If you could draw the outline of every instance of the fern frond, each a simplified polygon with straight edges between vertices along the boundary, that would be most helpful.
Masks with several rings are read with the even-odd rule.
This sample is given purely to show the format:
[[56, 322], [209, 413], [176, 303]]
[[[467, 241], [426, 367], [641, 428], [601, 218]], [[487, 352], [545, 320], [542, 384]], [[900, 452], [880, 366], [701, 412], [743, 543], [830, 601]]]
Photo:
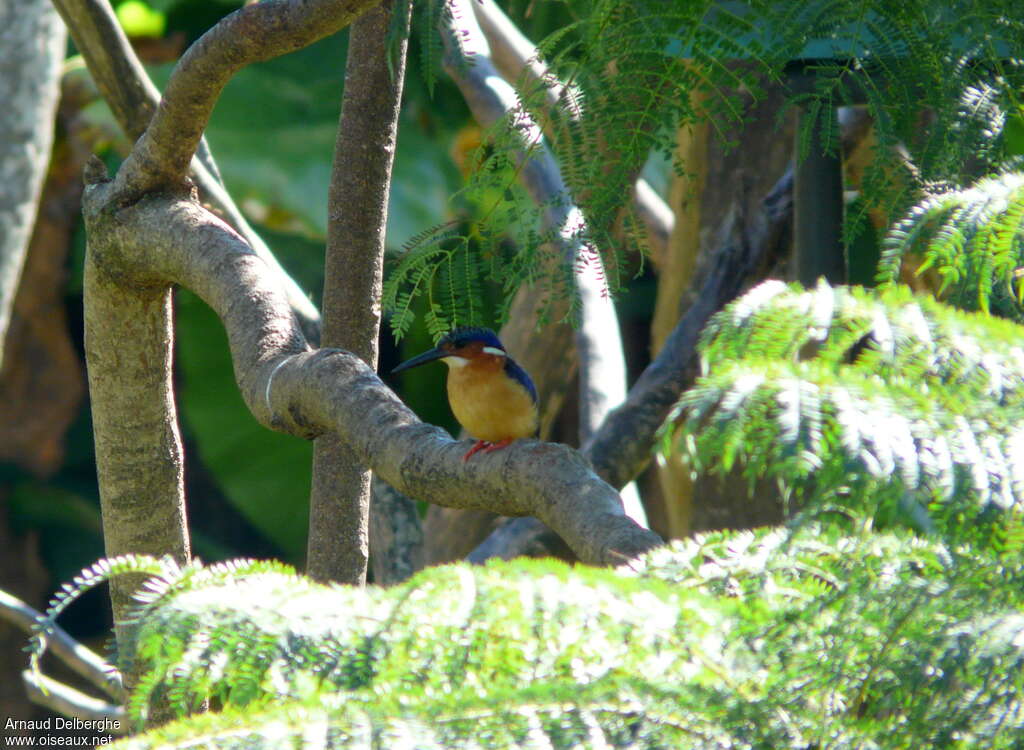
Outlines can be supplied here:
[[[361, 590], [322, 587], [284, 570], [251, 567], [248, 563], [235, 570], [210, 570], [183, 577], [157, 602], [139, 610], [131, 660], [159, 678], [141, 681], [130, 707], [135, 720], [145, 718], [149, 703], [156, 695], [168, 695], [172, 708], [184, 714], [210, 698], [225, 706], [262, 705], [287, 698], [297, 700], [325, 690], [359, 690], [372, 683], [380, 701], [401, 703], [406, 690], [417, 684], [432, 694], [470, 695], [570, 673], [577, 662], [588, 665], [589, 682], [616, 670], [628, 653], [623, 641], [567, 639], [568, 634], [600, 625], [611, 633], [630, 633], [631, 651], [650, 676], [693, 668], [694, 660], [682, 653], [669, 665], [656, 657], [663, 635], [649, 624], [653, 616], [663, 623], [690, 616], [678, 610], [674, 594], [667, 590], [649, 592], [645, 610], [628, 613], [623, 601], [634, 595], [635, 584], [626, 583], [619, 593], [593, 588], [585, 579], [566, 579], [566, 569], [555, 567], [546, 579], [469, 569], [451, 569], [417, 579], [404, 589], [373, 595]], [[466, 644], [473, 644], [482, 672], [466, 674]], [[553, 650], [534, 650], [525, 641], [539, 635], [559, 647]], [[495, 619], [510, 614], [513, 622], [502, 621], [502, 638], [494, 638]], [[589, 600], [589, 609], [576, 611], [569, 602]], [[429, 626], [418, 620], [421, 612], [431, 612]], [[695, 623], [686, 627], [701, 630], [711, 624]], [[718, 658], [707, 652], [700, 660]]]
[[1024, 354], [1020, 344], [1024, 330], [1009, 322], [960, 312], [896, 287], [880, 294], [857, 289], [831, 288], [822, 282], [813, 292], [768, 281], [719, 313], [705, 329], [701, 346], [704, 375], [680, 400], [666, 427], [665, 450], [684, 444], [696, 471], [728, 472], [739, 463], [748, 479], [775, 479], [796, 498], [812, 505], [824, 502], [861, 503], [857, 508], [872, 515], [903, 517], [905, 522], [921, 524], [923, 508], [940, 523], [985, 515], [989, 508], [1007, 509], [1024, 506], [1024, 478], [1020, 448], [1024, 435]]
[[176, 579], [183, 571], [170, 557], [158, 558], [140, 555], [125, 555], [112, 558], [105, 558], [79, 573], [71, 582], [62, 584], [61, 590], [52, 598], [42, 620], [37, 624], [36, 634], [32, 639], [29, 649], [31, 653], [30, 667], [34, 672], [39, 673], [39, 662], [46, 650], [48, 636], [57, 619], [66, 609], [86, 592], [115, 577], [128, 574], [146, 575], [146, 591], [162, 592], [169, 581]]
[[[628, 256], [642, 253], [647, 243], [636, 222], [622, 219], [634, 180], [652, 152], [673, 153], [676, 131], [687, 124], [706, 120], [726, 144], [767, 87], [786, 83], [796, 61], [815, 74], [814, 86], [789, 93], [785, 104], [806, 110], [799, 151], [806, 152], [811, 127], [824, 122], [826, 147], [836, 147], [835, 110], [852, 100], [865, 101], [874, 121], [875, 156], [866, 168], [856, 214], [847, 220], [843, 236], [851, 242], [868, 211], [900, 216], [926, 190], [964, 181], [964, 174], [995, 169], [1005, 162], [1003, 131], [1008, 110], [1019, 109], [1024, 67], [1010, 52], [1024, 47], [1024, 28], [1013, 2], [935, 4], [921, 0], [897, 3], [820, 0], [798, 3], [753, 2], [738, 4], [652, 0], [591, 0], [572, 5], [575, 20], [538, 42], [539, 53], [564, 95], [564, 109], [550, 111], [546, 85], [518, 83], [519, 110], [543, 125], [569, 194], [564, 199], [582, 210], [589, 228], [580, 241], [598, 248], [609, 274], [609, 292], [616, 293]], [[466, 221], [476, 226], [464, 236], [474, 242], [478, 259], [532, 253], [542, 211], [517, 203], [511, 216], [501, 208], [517, 173], [523, 166], [517, 118], [512, 117], [487, 135], [485, 153], [460, 198], [477, 212]], [[1024, 289], [1014, 278], [1020, 246], [1014, 215], [1001, 215], [987, 232], [950, 232], [938, 241], [945, 249], [931, 261], [944, 274], [951, 299], [964, 297], [972, 309], [1003, 311]], [[440, 51], [436, 28], [447, 5], [439, 0], [422, 3], [416, 21], [423, 37], [424, 69], [434, 70]], [[478, 265], [509, 297], [531, 274], [523, 262]], [[418, 261], [433, 266], [452, 261], [451, 256], [423, 254]], [[540, 270], [562, 287], [564, 269], [553, 265]], [[907, 222], [892, 235], [895, 243], [902, 233], [932, 234]], [[961, 228], [985, 216], [952, 217], [945, 224]], [[961, 243], [970, 262], [944, 260]], [[399, 332], [411, 321], [409, 306], [396, 313]], [[392, 284], [403, 288], [424, 277], [407, 274]], [[434, 322], [457, 315], [429, 307]], [[945, 221], [933, 212], [925, 221]]]
[[434, 88], [441, 69], [441, 62], [443, 54], [443, 46], [439, 31], [440, 24], [446, 15], [452, 13], [448, 0], [426, 0], [414, 4], [414, 25], [420, 45], [421, 55], [420, 63], [423, 76], [429, 95], [433, 97]]
[[176, 747], [249, 748], [292, 746], [481, 747], [802, 747], [825, 736], [839, 746], [886, 746], [896, 724], [903, 744], [915, 747], [949, 746], [953, 733], [979, 747], [1013, 748], [1024, 728], [1024, 558], [991, 555], [968, 545], [948, 546], [902, 533], [843, 535], [835, 526], [711, 533], [658, 549], [618, 571], [568, 567], [547, 560], [432, 569], [393, 590], [324, 587], [286, 573], [245, 576], [246, 562], [239, 578], [197, 575], [176, 584], [140, 621], [140, 644], [151, 644], [142, 687], [147, 696], [160, 684], [185, 711], [201, 693], [223, 709], [180, 719], [113, 745], [118, 750]]
[[[421, 295], [431, 296], [433, 284], [441, 263], [451, 256], [451, 244], [465, 241], [451, 222], [432, 227], [414, 236], [406, 243], [398, 260], [394, 265], [384, 286], [382, 296], [382, 306], [391, 313], [390, 321], [393, 332], [398, 339], [404, 335], [415, 320], [414, 304]], [[428, 309], [444, 315], [443, 311], [432, 304]], [[442, 325], [441, 333], [449, 330]]]
[[879, 275], [879, 282], [890, 284], [897, 282], [904, 257], [917, 253], [923, 258], [918, 273], [933, 269], [943, 278], [942, 291], [952, 304], [965, 308], [997, 313], [1018, 321], [1024, 320], [1024, 307], [1021, 303], [1024, 290], [1019, 281], [1024, 262], [1024, 173], [1009, 172], [1004, 174], [982, 179], [970, 188], [939, 193], [924, 200], [891, 230], [885, 241]]

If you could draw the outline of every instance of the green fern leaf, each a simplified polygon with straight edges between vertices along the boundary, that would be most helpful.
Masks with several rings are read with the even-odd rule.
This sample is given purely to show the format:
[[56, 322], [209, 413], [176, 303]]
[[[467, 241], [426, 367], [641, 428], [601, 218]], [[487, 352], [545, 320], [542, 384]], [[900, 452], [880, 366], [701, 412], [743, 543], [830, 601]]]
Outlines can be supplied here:
[[1024, 356], [1020, 348], [1021, 328], [1008, 322], [958, 312], [895, 287], [879, 295], [862, 290], [819, 286], [810, 292], [768, 281], [726, 308], [708, 324], [700, 344], [705, 374], [682, 398], [667, 424], [663, 447], [685, 446], [696, 470], [728, 473], [738, 465], [749, 479], [774, 479], [809, 506], [848, 497], [869, 515], [928, 507], [939, 523], [954, 523], [964, 512], [980, 518], [992, 508], [1008, 510], [1024, 506], [1020, 448], [1024, 417]]

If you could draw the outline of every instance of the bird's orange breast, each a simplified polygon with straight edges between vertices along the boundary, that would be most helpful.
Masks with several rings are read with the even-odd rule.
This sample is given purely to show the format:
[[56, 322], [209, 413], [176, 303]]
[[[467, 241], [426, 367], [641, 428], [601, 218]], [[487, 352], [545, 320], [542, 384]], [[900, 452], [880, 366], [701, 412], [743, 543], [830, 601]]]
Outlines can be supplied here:
[[538, 414], [536, 405], [528, 391], [517, 381], [507, 376], [501, 368], [487, 362], [471, 362], [465, 366], [453, 368], [448, 372], [447, 389], [451, 407], [458, 421], [474, 438], [490, 442], [529, 437], [535, 434], [538, 424]]

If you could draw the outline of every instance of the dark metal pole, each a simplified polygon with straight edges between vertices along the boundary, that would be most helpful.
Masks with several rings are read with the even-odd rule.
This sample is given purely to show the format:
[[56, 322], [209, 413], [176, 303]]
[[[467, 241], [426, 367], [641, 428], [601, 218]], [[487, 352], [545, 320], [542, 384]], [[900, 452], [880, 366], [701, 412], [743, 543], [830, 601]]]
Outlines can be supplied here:
[[[799, 144], [795, 145], [796, 159], [794, 190], [794, 238], [793, 277], [805, 286], [814, 285], [821, 276], [833, 285], [846, 283], [848, 277], [845, 250], [842, 240], [843, 211], [842, 164], [841, 148], [835, 143], [835, 153], [826, 153], [824, 147], [826, 140], [823, 130], [828, 112], [820, 112], [810, 126], [811, 132], [809, 147], [805, 158], [799, 159]], [[811, 116], [806, 110], [801, 110], [797, 139]]]

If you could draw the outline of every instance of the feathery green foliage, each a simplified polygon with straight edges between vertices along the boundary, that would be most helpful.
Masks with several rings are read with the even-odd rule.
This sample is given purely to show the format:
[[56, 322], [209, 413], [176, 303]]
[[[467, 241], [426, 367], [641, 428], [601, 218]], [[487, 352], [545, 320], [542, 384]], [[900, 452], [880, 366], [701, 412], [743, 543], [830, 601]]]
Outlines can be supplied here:
[[794, 531], [779, 529], [709, 534], [682, 546], [682, 552], [662, 548], [647, 558], [657, 578], [733, 599], [741, 605], [733, 630], [724, 637], [737, 653], [749, 657], [749, 671], [734, 673], [722, 709], [732, 726], [745, 728], [732, 736], [746, 747], [1017, 747], [1024, 716], [1024, 619], [1020, 615], [1024, 566], [1020, 539], [1011, 554], [993, 555], [965, 545], [947, 546], [904, 533], [844, 535], [835, 528], [813, 525]]
[[[883, 522], [895, 520], [962, 538], [964, 523], [999, 544], [1007, 524], [1020, 524], [1024, 482], [1024, 331], [1011, 322], [958, 311], [897, 286], [879, 293], [856, 288], [832, 288], [823, 282], [809, 291], [775, 281], [763, 283], [717, 315], [702, 334], [703, 377], [681, 399], [665, 428], [663, 449], [682, 444], [697, 471], [730, 472], [736, 464], [750, 480], [774, 479], [787, 497], [816, 510], [839, 507]], [[979, 522], [1009, 508], [1015, 521]]]
[[449, 16], [451, 11], [447, 0], [425, 0], [414, 4], [414, 22], [417, 35], [420, 41], [421, 59], [420, 64], [428, 91], [432, 97], [439, 72], [442, 53], [442, 44], [438, 32], [438, 28], [444, 18]]
[[397, 0], [393, 5], [391, 10], [387, 38], [387, 67], [393, 80], [395, 76], [397, 63], [402, 43], [408, 40], [411, 32], [411, 5], [414, 0]]
[[130, 702], [131, 714], [144, 717], [151, 697], [163, 694], [182, 715], [209, 698], [213, 712], [184, 719], [114, 745], [117, 749], [275, 747], [302, 742], [309, 747], [635, 747], [1014, 747], [1024, 724], [1024, 563], [1019, 547], [1012, 555], [923, 541], [905, 533], [845, 536], [833, 526], [706, 535], [662, 549], [618, 572], [534, 561], [434, 568], [391, 590], [325, 587], [278, 566], [249, 562], [165, 572], [147, 588], [134, 621], [138, 628], [132, 654], [146, 676]]
[[933, 269], [942, 280], [939, 295], [958, 307], [995, 313], [1024, 323], [1024, 286], [1021, 276], [1024, 271], [1024, 174], [1015, 171], [983, 178], [970, 188], [937, 192], [927, 197], [891, 229], [886, 239], [879, 275], [880, 282], [892, 284], [898, 280], [903, 259], [907, 254], [918, 253], [922, 258], [917, 274]]
[[[603, 255], [611, 292], [618, 288], [625, 255], [643, 249], [646, 239], [628, 198], [639, 170], [653, 152], [673, 153], [677, 128], [706, 119], [718, 128], [745, 120], [744, 95], [758, 97], [767, 85], [791, 84], [794, 67], [814, 75], [813, 85], [793, 87], [787, 101], [814, 116], [805, 118], [800, 150], [805, 153], [814, 121], [824, 120], [829, 149], [837, 147], [834, 107], [853, 100], [864, 100], [873, 117], [878, 148], [863, 177], [861, 210], [849, 219], [848, 237], [871, 207], [882, 206], [894, 217], [911, 205], [926, 185], [962, 183], [966, 169], [988, 171], [1005, 159], [1003, 132], [1008, 112], [1019, 112], [1024, 69], [1010, 51], [1024, 48], [1024, 24], [1015, 0], [893, 3], [884, 0], [732, 3], [717, 0], [568, 0], [563, 4], [575, 21], [538, 42], [539, 53], [557, 80], [540, 85], [518, 82], [519, 110], [489, 132], [461, 201], [478, 208], [457, 231], [458, 244], [481, 259], [441, 297], [459, 299], [474, 293], [468, 282], [475, 274], [496, 281], [509, 298], [520, 284], [545, 274], [554, 294], [572, 296], [570, 268], [540, 264], [544, 208], [530, 204], [515, 187], [524, 148], [518, 114], [527, 113], [543, 128], [569, 193], [554, 199], [581, 207], [586, 223], [576, 237]], [[405, 251], [387, 282], [387, 306], [398, 311], [392, 325], [399, 336], [408, 328], [411, 297], [434, 294], [428, 306], [439, 328], [480, 321], [471, 309], [447, 309], [431, 286], [444, 283], [431, 268], [448, 261], [449, 253], [435, 251], [452, 241], [452, 225], [426, 229]], [[436, 25], [418, 23], [423, 51], [438, 50]], [[547, 105], [545, 86], [560, 86], [562, 106], [553, 112]], [[431, 0], [419, 17], [440, 22], [443, 3]]]

